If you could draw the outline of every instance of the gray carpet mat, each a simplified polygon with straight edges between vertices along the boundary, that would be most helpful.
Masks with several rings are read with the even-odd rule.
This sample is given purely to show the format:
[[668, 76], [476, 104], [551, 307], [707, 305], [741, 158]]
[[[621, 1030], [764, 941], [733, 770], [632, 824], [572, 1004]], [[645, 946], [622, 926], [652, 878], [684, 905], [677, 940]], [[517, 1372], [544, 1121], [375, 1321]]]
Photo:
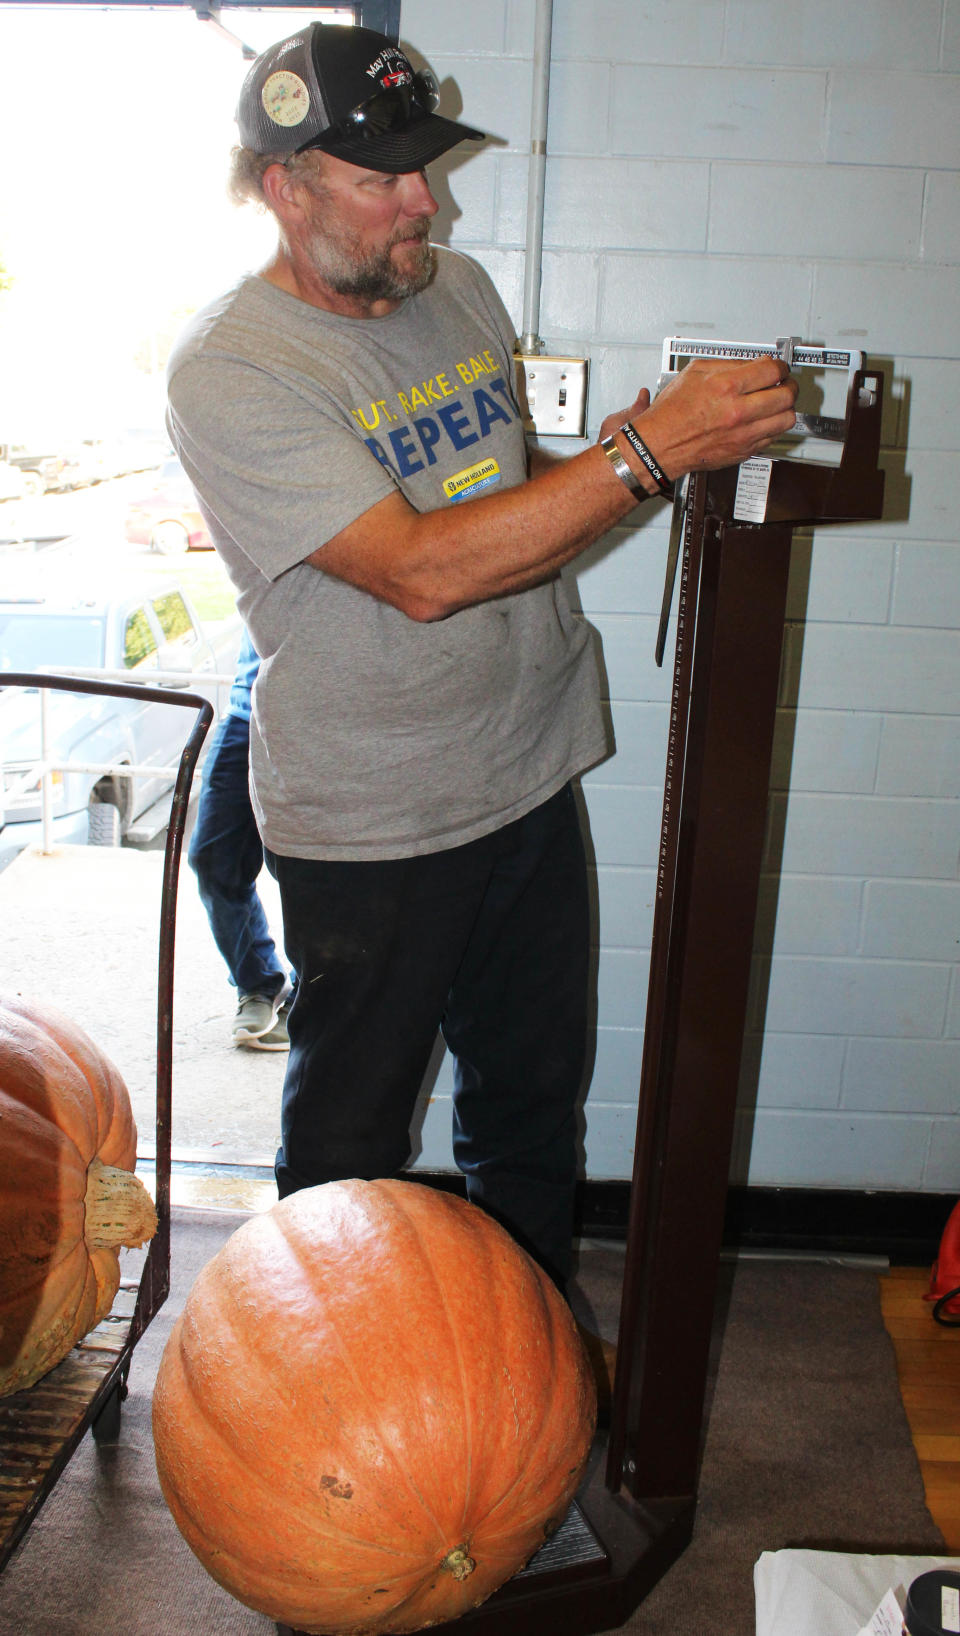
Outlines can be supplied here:
[[[706, 1629], [747, 1636], [754, 1632], [752, 1570], [760, 1551], [798, 1545], [852, 1551], [941, 1553], [944, 1544], [925, 1507], [922, 1484], [896, 1382], [892, 1347], [882, 1323], [876, 1272], [820, 1263], [745, 1262], [724, 1269], [717, 1316], [714, 1369], [697, 1521], [692, 1545], [622, 1628], [639, 1636], [702, 1636]], [[87, 1436], [0, 1580], [0, 1632], [33, 1636], [272, 1636], [273, 1622], [240, 1606], [208, 1577], [175, 1529], [157, 1485], [150, 1431], [150, 1395], [163, 1344], [196, 1273], [243, 1218], [223, 1213], [181, 1210], [174, 1214], [171, 1296], [134, 1352], [119, 1444], [97, 1448]], [[581, 1249], [578, 1306], [609, 1337], [615, 1337], [623, 1251], [590, 1243]]]

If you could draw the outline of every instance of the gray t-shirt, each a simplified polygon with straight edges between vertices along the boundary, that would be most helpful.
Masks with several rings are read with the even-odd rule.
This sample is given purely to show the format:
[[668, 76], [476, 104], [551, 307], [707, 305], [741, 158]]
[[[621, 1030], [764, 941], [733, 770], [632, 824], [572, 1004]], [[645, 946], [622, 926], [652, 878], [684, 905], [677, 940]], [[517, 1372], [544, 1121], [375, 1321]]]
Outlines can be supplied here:
[[590, 631], [571, 611], [560, 581], [462, 610], [441, 621], [422, 624], [303, 560], [397, 488], [419, 512], [454, 505], [526, 480], [526, 446], [514, 392], [511, 324], [484, 271], [459, 254], [438, 250], [436, 278], [384, 319], [352, 319], [315, 308], [253, 275], [195, 318], [170, 361], [168, 426], [238, 595], [238, 608], [263, 659], [254, 690], [251, 742], [252, 801], [266, 846], [281, 855], [350, 860], [400, 857], [449, 848], [489, 833], [540, 804], [607, 751]]

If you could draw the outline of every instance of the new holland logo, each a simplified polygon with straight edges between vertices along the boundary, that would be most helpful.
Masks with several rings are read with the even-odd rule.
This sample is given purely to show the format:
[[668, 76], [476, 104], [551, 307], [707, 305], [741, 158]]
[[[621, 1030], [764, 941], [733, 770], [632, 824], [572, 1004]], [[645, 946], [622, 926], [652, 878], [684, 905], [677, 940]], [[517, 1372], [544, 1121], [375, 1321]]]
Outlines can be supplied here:
[[451, 503], [456, 503], [469, 498], [473, 498], [483, 491], [499, 482], [502, 474], [496, 460], [489, 459], [455, 474], [444, 481], [444, 491]]

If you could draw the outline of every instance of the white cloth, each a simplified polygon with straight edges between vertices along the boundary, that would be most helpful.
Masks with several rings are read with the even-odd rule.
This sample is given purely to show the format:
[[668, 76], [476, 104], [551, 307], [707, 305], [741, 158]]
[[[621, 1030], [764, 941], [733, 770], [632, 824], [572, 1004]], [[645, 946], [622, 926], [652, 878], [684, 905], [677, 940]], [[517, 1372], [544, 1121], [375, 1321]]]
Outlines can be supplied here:
[[960, 1570], [960, 1559], [949, 1557], [885, 1555], [861, 1555], [798, 1549], [762, 1553], [755, 1566], [756, 1636], [857, 1636], [868, 1624], [887, 1590], [894, 1589], [902, 1608], [907, 1588], [920, 1574], [942, 1566]]

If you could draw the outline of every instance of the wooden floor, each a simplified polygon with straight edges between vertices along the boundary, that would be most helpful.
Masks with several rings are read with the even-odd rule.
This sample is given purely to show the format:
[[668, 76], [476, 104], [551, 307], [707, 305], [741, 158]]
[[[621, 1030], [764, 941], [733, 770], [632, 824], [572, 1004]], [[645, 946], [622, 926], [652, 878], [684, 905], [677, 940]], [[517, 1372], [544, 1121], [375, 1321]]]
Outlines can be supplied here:
[[930, 1268], [892, 1268], [880, 1278], [882, 1314], [895, 1349], [901, 1393], [923, 1476], [928, 1508], [943, 1534], [949, 1552], [960, 1552], [960, 1328], [944, 1327], [933, 1320], [931, 1305], [922, 1299], [930, 1284]]

